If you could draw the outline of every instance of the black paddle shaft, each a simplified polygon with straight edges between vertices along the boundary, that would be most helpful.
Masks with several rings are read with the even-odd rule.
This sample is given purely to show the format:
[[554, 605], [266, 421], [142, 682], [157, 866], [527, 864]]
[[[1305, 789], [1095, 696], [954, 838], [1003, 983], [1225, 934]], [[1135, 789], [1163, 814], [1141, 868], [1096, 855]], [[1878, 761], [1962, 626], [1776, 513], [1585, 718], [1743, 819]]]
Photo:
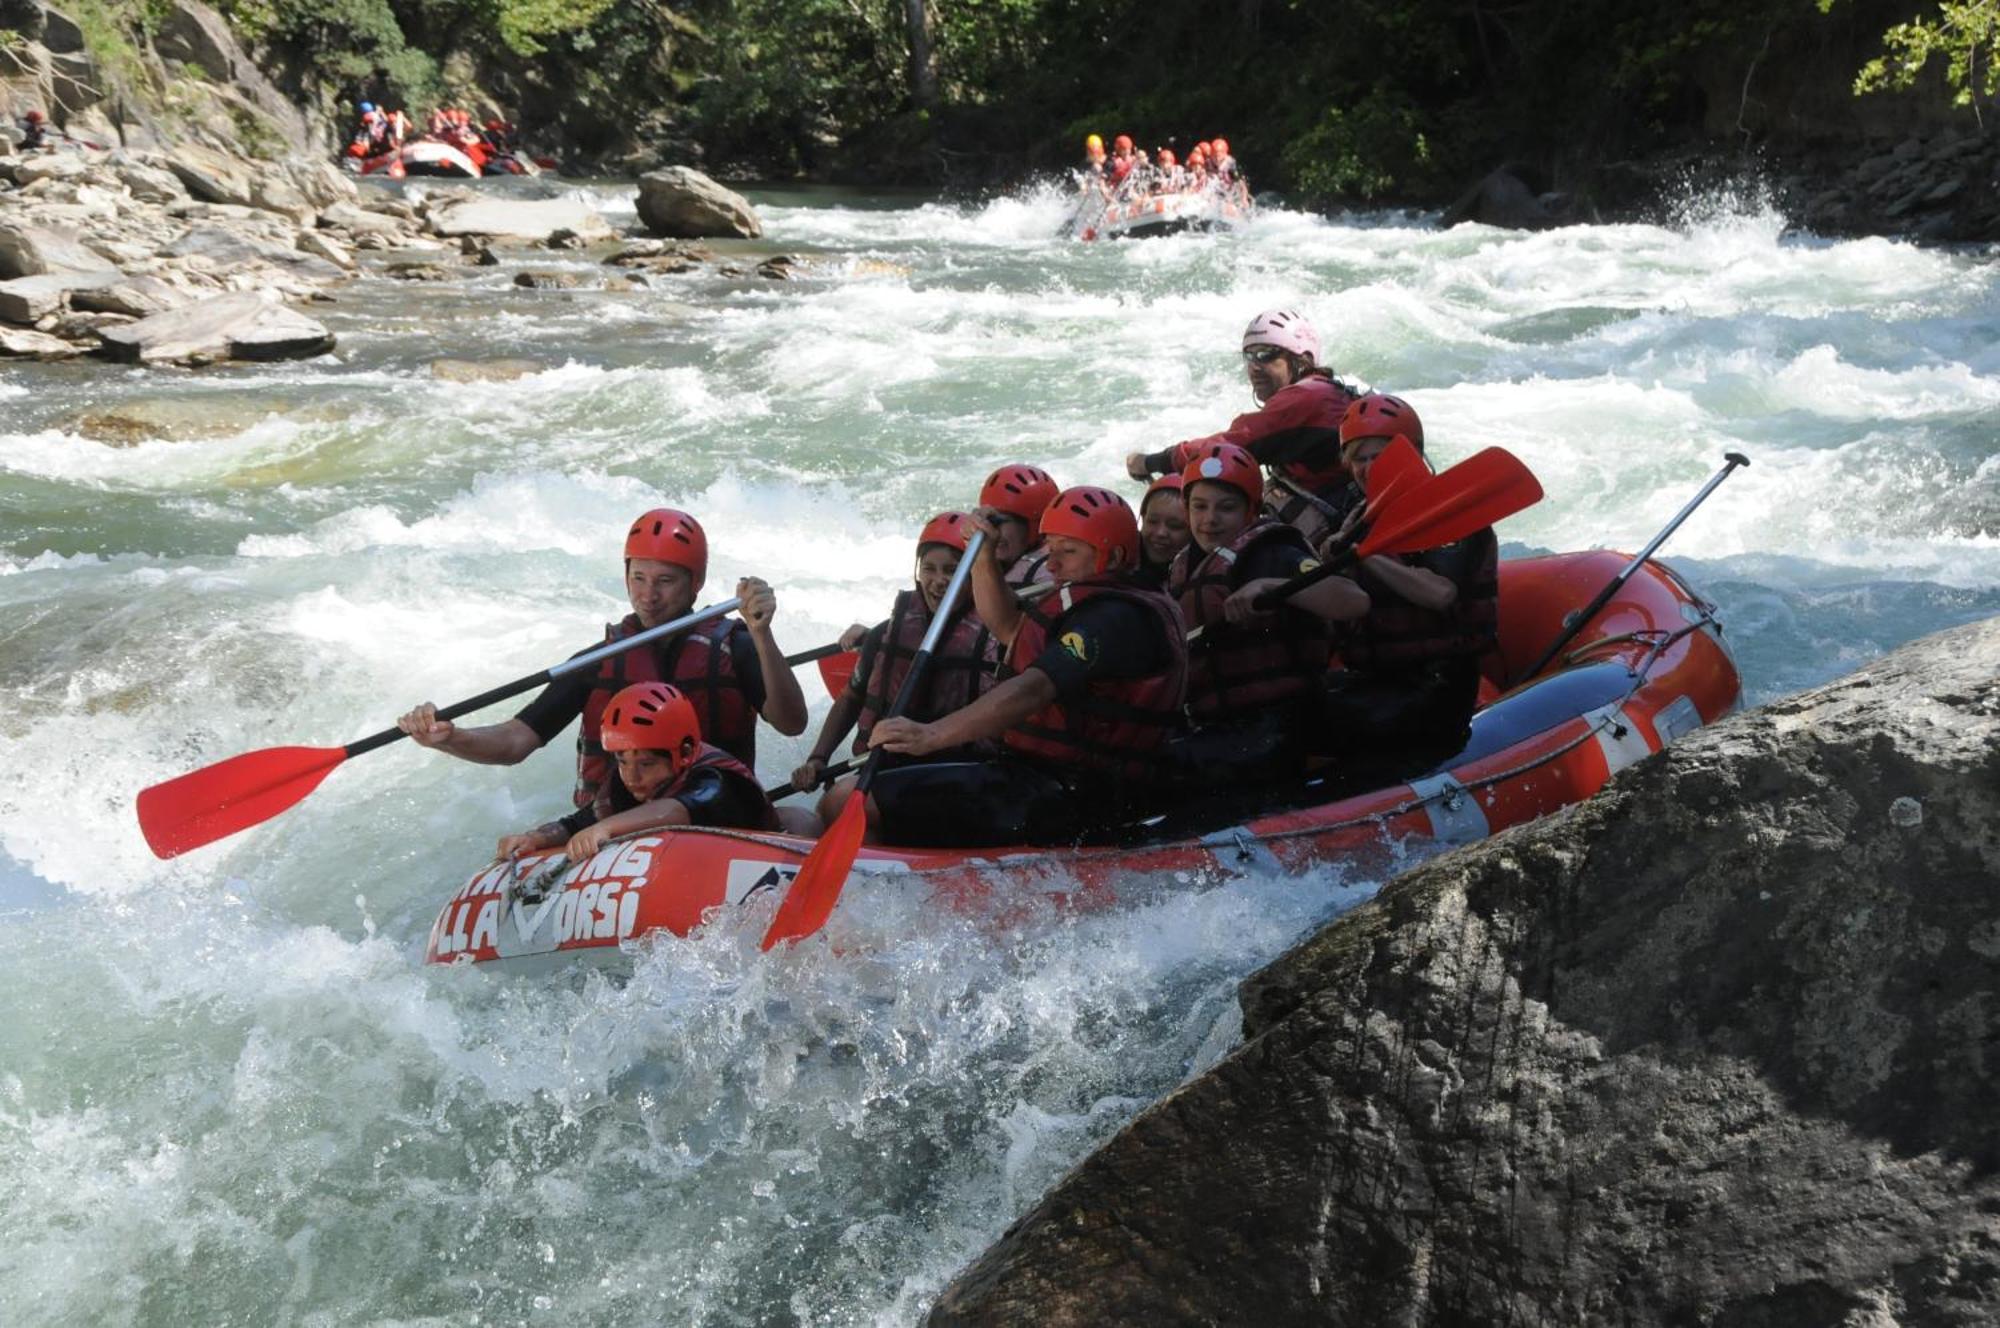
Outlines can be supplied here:
[[[557, 678], [597, 664], [608, 658], [688, 629], [710, 619], [724, 615], [740, 607], [740, 599], [731, 599], [585, 652], [561, 663], [445, 707], [436, 713], [439, 720], [451, 720], [543, 685]], [[408, 736], [399, 727], [391, 727], [346, 745], [343, 759], [350, 759]]]
[[[971, 537], [960, 563], [942, 597], [885, 718], [900, 717], [912, 701], [927, 671], [931, 656], [955, 608], [986, 538], [983, 532], [976, 532]], [[864, 761], [854, 796], [865, 796], [881, 763], [873, 758]]]
[[1725, 465], [1708, 480], [1701, 489], [1671, 520], [1593, 599], [1583, 610], [1564, 616], [1563, 630], [1531, 667], [1516, 678], [1515, 683], [1537, 676], [1612, 598], [1637, 570], [1646, 562], [1713, 491], [1738, 467], [1747, 467], [1750, 463], [1747, 457], [1738, 452], [1727, 452], [1725, 456]]

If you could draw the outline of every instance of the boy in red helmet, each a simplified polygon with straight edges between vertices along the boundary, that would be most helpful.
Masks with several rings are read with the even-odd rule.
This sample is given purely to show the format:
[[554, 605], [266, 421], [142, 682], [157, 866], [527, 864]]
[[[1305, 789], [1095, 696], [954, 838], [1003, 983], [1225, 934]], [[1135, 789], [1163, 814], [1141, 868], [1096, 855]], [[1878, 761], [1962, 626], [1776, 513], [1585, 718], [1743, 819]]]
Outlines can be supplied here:
[[[1490, 526], [1448, 546], [1404, 555], [1377, 555], [1363, 560], [1353, 575], [1370, 600], [1367, 614], [1348, 625], [1338, 644], [1343, 668], [1328, 679], [1325, 730], [1333, 755], [1425, 769], [1462, 749], [1477, 701], [1481, 659], [1496, 647], [1498, 612], [1498, 543]], [[1355, 402], [1341, 421], [1343, 451], [1356, 477], [1357, 499], [1376, 458], [1398, 437], [1407, 439], [1422, 455], [1425, 437], [1420, 417], [1406, 401], [1383, 394], [1371, 394]], [[1358, 508], [1341, 534], [1347, 534], [1360, 514]]]
[[1138, 519], [1123, 499], [1106, 489], [1083, 485], [1059, 493], [1039, 521], [1056, 590], [1033, 615], [1020, 607], [992, 551], [999, 529], [979, 513], [966, 524], [986, 537], [971, 576], [978, 615], [1005, 647], [1012, 676], [971, 704], [928, 723], [907, 717], [885, 718], [874, 725], [870, 747], [901, 756], [926, 757], [997, 738], [1004, 752], [985, 762], [939, 761], [884, 769], [872, 784], [868, 807], [871, 832], [883, 842], [944, 847], [1069, 842], [1103, 824], [1123, 822], [1159, 787], [1164, 771], [1166, 739], [1180, 726], [1187, 661], [1184, 625], [1173, 601], [1131, 574], [1139, 561]]
[[[860, 662], [828, 714], [810, 756], [793, 772], [792, 785], [803, 792], [817, 787], [834, 749], [851, 729], [855, 731], [854, 755], [864, 755], [876, 721], [890, 709], [966, 549], [965, 513], [947, 512], [932, 516], [918, 537], [914, 589], [898, 592], [890, 617], [869, 630], [860, 644]], [[974, 702], [997, 683], [1001, 664], [1001, 647], [967, 603], [957, 606], [955, 620], [935, 646], [923, 683], [905, 713], [919, 720], [935, 719]], [[819, 816], [828, 824], [837, 816], [856, 780], [851, 775], [835, 784], [819, 801]]]
[[40, 150], [51, 146], [48, 138], [49, 130], [45, 116], [39, 109], [31, 109], [23, 115], [22, 124], [24, 136], [19, 148], [23, 152]]
[[[808, 716], [802, 690], [771, 633], [777, 597], [761, 578], [745, 577], [736, 584], [735, 596], [743, 601], [740, 618], [719, 618], [607, 660], [594, 672], [584, 671], [555, 680], [511, 719], [487, 726], [460, 726], [437, 718], [435, 705], [425, 702], [397, 721], [419, 744], [477, 764], [516, 765], [581, 717], [574, 801], [579, 808], [591, 804], [611, 770], [600, 740], [601, 717], [613, 694], [636, 681], [663, 681], [676, 685], [694, 705], [708, 741], [754, 768], [756, 720], [760, 717], [787, 736], [804, 732]], [[605, 629], [603, 641], [616, 640], [690, 613], [705, 580], [709, 555], [705, 534], [692, 515], [663, 507], [645, 513], [629, 528], [624, 544], [625, 588], [633, 612]]]
[[583, 861], [614, 837], [665, 827], [692, 825], [775, 831], [779, 825], [776, 811], [749, 769], [729, 754], [703, 741], [694, 705], [677, 688], [658, 682], [642, 682], [626, 687], [612, 697], [603, 717], [601, 742], [616, 763], [592, 802], [569, 815], [499, 840], [497, 859], [563, 846], [572, 861]]
[[1227, 443], [1209, 445], [1192, 459], [1181, 480], [1193, 542], [1177, 556], [1166, 582], [1192, 632], [1187, 708], [1196, 730], [1177, 746], [1184, 774], [1210, 784], [1223, 780], [1257, 781], [1302, 773], [1317, 730], [1330, 650], [1329, 624], [1353, 621], [1368, 613], [1369, 597], [1347, 576], [1329, 577], [1268, 612], [1255, 606], [1257, 598], [1318, 563], [1299, 529], [1262, 514], [1262, 470], [1245, 450]]
[[998, 532], [992, 552], [1002, 568], [1004, 580], [1017, 591], [1034, 582], [1049, 580], [1041, 529], [1041, 517], [1060, 490], [1054, 479], [1040, 467], [1012, 462], [995, 469], [985, 482], [978, 497], [976, 513]]

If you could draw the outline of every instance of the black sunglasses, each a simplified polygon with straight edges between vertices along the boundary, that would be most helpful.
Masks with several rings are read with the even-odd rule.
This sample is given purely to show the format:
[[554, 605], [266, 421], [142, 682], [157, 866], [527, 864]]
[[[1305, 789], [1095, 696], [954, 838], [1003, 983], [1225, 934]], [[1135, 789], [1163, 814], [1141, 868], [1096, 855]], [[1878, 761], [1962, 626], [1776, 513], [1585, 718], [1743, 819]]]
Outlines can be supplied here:
[[1273, 346], [1254, 346], [1243, 348], [1242, 355], [1245, 360], [1259, 364], [1268, 364], [1281, 356], [1285, 353], [1281, 348]]

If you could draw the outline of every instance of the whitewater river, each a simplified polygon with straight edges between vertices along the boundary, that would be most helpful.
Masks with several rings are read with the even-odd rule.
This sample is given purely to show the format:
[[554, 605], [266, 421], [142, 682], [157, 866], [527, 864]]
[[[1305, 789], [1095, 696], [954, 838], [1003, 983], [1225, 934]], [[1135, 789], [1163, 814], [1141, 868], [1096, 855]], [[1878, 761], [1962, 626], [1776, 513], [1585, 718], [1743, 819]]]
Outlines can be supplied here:
[[[323, 310], [340, 350], [316, 362], [189, 375], [81, 366], [0, 366], [0, 1313], [0, 1324], [911, 1324], [952, 1274], [1097, 1141], [1236, 1040], [1234, 982], [1377, 885], [1336, 870], [1202, 891], [1153, 880], [1123, 912], [1001, 933], [927, 915], [920, 900], [850, 893], [836, 923], [851, 948], [759, 957], [760, 917], [639, 950], [628, 974], [505, 979], [419, 965], [434, 910], [507, 832], [564, 807], [570, 757], [560, 742], [514, 770], [463, 765], [402, 745], [353, 761], [292, 812], [226, 843], [163, 865], [145, 851], [131, 809], [139, 787], [244, 749], [353, 740], [420, 700], [450, 701], [561, 659], [621, 613], [618, 548], [631, 516], [663, 502], [698, 512], [714, 546], [711, 591], [755, 571], [780, 588], [779, 640], [798, 650], [887, 611], [923, 515], [968, 502], [993, 464], [1033, 459], [1067, 482], [1115, 480], [1123, 454], [1214, 429], [1249, 404], [1234, 350], [1259, 307], [1298, 304], [1319, 322], [1338, 371], [1412, 399], [1442, 461], [1504, 443], [1536, 469], [1550, 497], [1501, 528], [1507, 552], [1641, 544], [1734, 449], [1752, 457], [1668, 547], [1674, 563], [1720, 604], [1754, 703], [1830, 678], [1908, 638], [2000, 610], [2000, 290], [1991, 256], [1799, 236], [1754, 202], [1702, 203], [1675, 226], [1583, 227], [1540, 235], [1268, 213], [1243, 234], [1083, 247], [1057, 241], [1054, 195], [968, 207], [779, 193], [758, 195], [774, 251], [812, 260], [795, 283], [692, 273], [635, 293], [517, 291], [508, 266], [447, 284], [360, 283]], [[544, 369], [510, 384], [445, 383], [428, 366], [442, 357], [531, 359]], [[74, 426], [91, 411], [141, 420], [126, 446], [86, 440]], [[763, 774], [775, 780], [805, 749], [765, 733]]]

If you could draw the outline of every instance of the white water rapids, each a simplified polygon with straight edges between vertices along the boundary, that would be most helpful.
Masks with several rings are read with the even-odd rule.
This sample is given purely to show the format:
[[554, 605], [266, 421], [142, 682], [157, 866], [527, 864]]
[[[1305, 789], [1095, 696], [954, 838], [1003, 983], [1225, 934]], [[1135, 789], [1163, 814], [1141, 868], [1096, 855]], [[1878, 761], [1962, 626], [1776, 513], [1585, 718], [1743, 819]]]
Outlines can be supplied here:
[[[560, 660], [621, 612], [618, 543], [633, 514], [669, 502], [701, 515], [715, 551], [711, 593], [754, 570], [780, 588], [779, 639], [798, 650], [886, 612], [923, 515], [968, 502], [993, 464], [1032, 459], [1066, 482], [1118, 482], [1123, 454], [1215, 429], [1249, 404], [1234, 351], [1242, 324], [1265, 305], [1299, 305], [1318, 321], [1339, 372], [1412, 399], [1441, 462], [1502, 443], [1534, 467], [1550, 497], [1500, 530], [1508, 551], [1640, 545], [1734, 449], [1753, 458], [1687, 523], [1666, 555], [1721, 607], [1753, 704], [1831, 677], [1911, 637], [2000, 609], [2000, 289], [1991, 255], [1792, 235], [1767, 207], [1725, 199], [1668, 225], [1580, 227], [1537, 235], [1268, 212], [1243, 233], [1088, 246], [1059, 241], [1056, 194], [971, 206], [779, 192], [759, 195], [771, 251], [811, 260], [795, 283], [695, 272], [634, 292], [516, 290], [520, 266], [597, 272], [580, 257], [536, 255], [449, 284], [358, 283], [324, 313], [341, 346], [322, 361], [198, 373], [0, 364], [0, 1156], [0, 1324], [902, 1324], [1092, 1144], [1235, 1041], [1235, 981], [1376, 885], [1335, 870], [1206, 890], [1142, 880], [1126, 908], [1082, 920], [1031, 919], [999, 936], [898, 895], [850, 892], [837, 922], [847, 948], [759, 956], [760, 917], [638, 949], [629, 974], [506, 978], [418, 963], [434, 911], [508, 831], [565, 805], [567, 742], [512, 770], [462, 765], [400, 745], [350, 763], [296, 809], [227, 843], [159, 864], [140, 842], [131, 803], [139, 787], [244, 749], [351, 741], [420, 699], [452, 700]], [[545, 367], [514, 383], [446, 383], [428, 370], [437, 357], [525, 357]], [[120, 412], [146, 423], [127, 447], [80, 437], [79, 416]], [[778, 779], [805, 748], [764, 731], [763, 774]]]

